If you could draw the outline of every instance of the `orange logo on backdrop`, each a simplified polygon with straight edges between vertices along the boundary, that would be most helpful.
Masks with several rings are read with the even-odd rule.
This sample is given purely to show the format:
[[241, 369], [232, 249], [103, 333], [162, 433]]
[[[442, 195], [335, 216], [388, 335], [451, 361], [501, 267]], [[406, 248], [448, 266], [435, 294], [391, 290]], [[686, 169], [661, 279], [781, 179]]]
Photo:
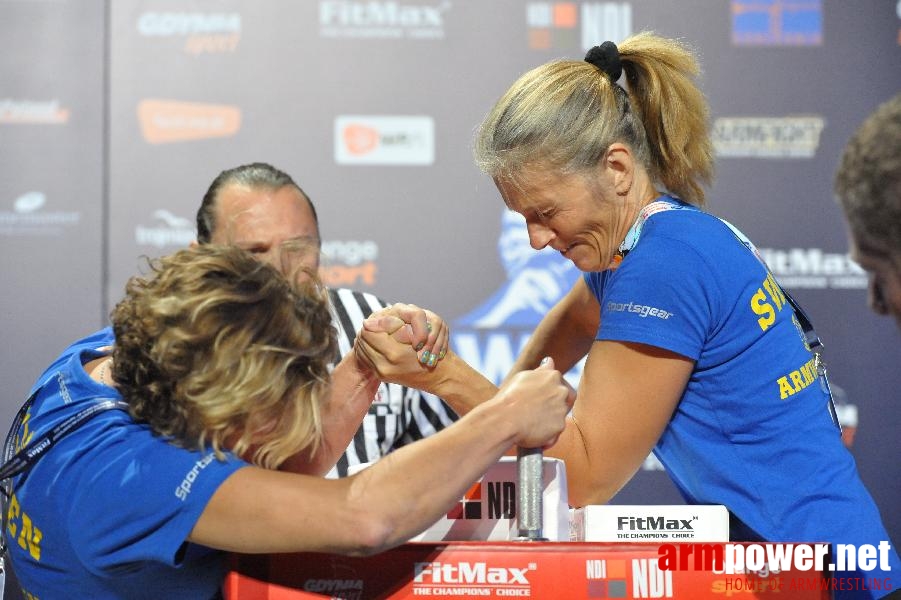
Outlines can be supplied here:
[[137, 110], [143, 136], [148, 143], [156, 144], [187, 141], [211, 138], [234, 136], [239, 129], [241, 121], [241, 111], [237, 106], [218, 105], [160, 100], [144, 100], [139, 103]]
[[235, 52], [241, 37], [239, 33], [226, 34], [193, 35], [188, 37], [185, 42], [185, 50], [188, 54], [197, 55], [204, 53], [218, 53]]
[[372, 151], [377, 147], [379, 140], [379, 135], [378, 131], [370, 127], [352, 124], [347, 126], [344, 130], [343, 137], [346, 147], [351, 154], [358, 155], [364, 154]]
[[376, 281], [377, 266], [375, 262], [371, 261], [355, 266], [343, 265], [325, 265], [320, 267], [319, 272], [320, 279], [328, 286], [333, 287], [352, 287], [356, 285], [364, 284], [370, 286], [374, 285]]

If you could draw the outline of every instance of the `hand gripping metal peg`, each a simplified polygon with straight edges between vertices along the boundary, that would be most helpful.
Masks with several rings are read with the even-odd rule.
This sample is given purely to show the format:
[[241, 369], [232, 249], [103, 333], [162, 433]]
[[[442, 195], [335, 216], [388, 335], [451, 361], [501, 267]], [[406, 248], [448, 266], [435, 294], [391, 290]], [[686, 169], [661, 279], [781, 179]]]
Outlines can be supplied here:
[[517, 491], [517, 506], [518, 536], [514, 541], [546, 541], [542, 534], [543, 508], [542, 504], [543, 494], [543, 453], [541, 448], [517, 448], [517, 457], [518, 482]]

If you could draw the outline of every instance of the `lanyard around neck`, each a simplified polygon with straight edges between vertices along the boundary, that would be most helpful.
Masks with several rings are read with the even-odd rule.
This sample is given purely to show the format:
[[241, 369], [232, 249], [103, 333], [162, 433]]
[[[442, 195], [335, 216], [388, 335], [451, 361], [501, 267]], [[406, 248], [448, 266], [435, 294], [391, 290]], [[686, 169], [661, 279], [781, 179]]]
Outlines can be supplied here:
[[111, 399], [101, 399], [64, 420], [17, 452], [14, 441], [25, 414], [30, 407], [34, 398], [33, 394], [21, 408], [7, 437], [3, 454], [4, 462], [0, 467], [0, 482], [29, 470], [35, 463], [66, 435], [97, 415], [111, 409], [119, 409], [127, 412], [129, 404], [121, 400]]
[[[678, 202], [667, 197], [663, 199], [652, 202], [642, 208], [619, 248], [610, 269], [615, 269], [630, 251], [637, 245], [642, 232], [643, 226], [649, 217], [660, 212], [672, 210], [698, 210], [696, 207]], [[783, 288], [782, 291], [792, 308], [805, 335], [805, 339], [811, 350], [818, 351], [823, 345], [814, 329], [811, 321], [797, 302]], [[719, 219], [733, 234], [757, 259], [767, 272], [771, 272], [754, 244], [737, 228], [726, 220]]]
[[657, 200], [648, 204], [641, 209], [633, 224], [630, 228], [614, 256], [608, 269], [616, 269], [625, 257], [635, 246], [638, 242], [641, 235], [642, 229], [644, 224], [650, 216], [663, 211], [683, 209], [692, 207], [678, 203], [671, 199], [667, 198], [662, 200]]

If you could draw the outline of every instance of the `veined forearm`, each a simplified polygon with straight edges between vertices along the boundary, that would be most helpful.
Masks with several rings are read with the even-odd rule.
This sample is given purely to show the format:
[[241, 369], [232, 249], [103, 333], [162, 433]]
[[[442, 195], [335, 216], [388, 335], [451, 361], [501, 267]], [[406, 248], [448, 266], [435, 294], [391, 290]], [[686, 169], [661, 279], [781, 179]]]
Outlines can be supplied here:
[[461, 416], [466, 414], [496, 394], [499, 389], [495, 385], [453, 352], [449, 351], [443, 360], [439, 362], [431, 376], [434, 380], [428, 384], [431, 389], [427, 390], [441, 398]]
[[[383, 523], [382, 536], [374, 548], [367, 550], [375, 552], [404, 542], [430, 525], [449, 509], [484, 472], [491, 465], [495, 463], [514, 442], [514, 430], [497, 405], [491, 404], [476, 408], [458, 424], [436, 435], [394, 452], [354, 477], [350, 494], [351, 506], [359, 505], [350, 512], [358, 514], [370, 513], [364, 518]], [[458, 448], [466, 448], [466, 460], [462, 460]]]

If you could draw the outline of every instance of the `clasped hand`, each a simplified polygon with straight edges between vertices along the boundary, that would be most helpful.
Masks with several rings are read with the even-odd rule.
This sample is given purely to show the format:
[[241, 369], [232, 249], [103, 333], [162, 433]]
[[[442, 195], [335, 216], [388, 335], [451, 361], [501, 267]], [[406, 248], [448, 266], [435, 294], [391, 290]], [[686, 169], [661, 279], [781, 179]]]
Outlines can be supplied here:
[[355, 340], [355, 351], [357, 358], [370, 368], [381, 380], [426, 389], [428, 385], [422, 385], [424, 377], [428, 377], [438, 362], [446, 356], [449, 339], [449, 330], [443, 319], [434, 313], [411, 304], [395, 304], [370, 315], [365, 321]]

